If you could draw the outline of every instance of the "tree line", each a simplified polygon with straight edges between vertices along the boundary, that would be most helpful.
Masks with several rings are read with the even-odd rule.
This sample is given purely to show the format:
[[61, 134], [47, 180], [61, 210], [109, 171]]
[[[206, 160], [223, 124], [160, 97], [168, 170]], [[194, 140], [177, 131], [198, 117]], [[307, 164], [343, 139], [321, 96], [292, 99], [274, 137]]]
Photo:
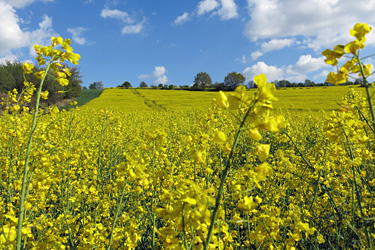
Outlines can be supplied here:
[[[256, 84], [251, 80], [245, 84], [246, 78], [240, 73], [234, 72], [228, 73], [223, 82], [217, 82], [213, 83], [211, 78], [209, 74], [205, 72], [200, 72], [195, 76], [193, 85], [182, 85], [179, 87], [173, 84], [167, 85], [168, 84], [151, 85], [150, 88], [155, 89], [176, 89], [205, 91], [206, 90], [218, 91], [221, 90], [226, 91], [230, 91], [235, 90], [236, 87], [240, 85], [244, 85], [248, 88], [257, 88]], [[332, 84], [326, 82], [324, 83], [316, 83], [308, 79], [303, 82], [291, 82], [287, 80], [277, 80], [273, 81], [273, 82], [277, 88], [298, 87], [328, 86]], [[126, 81], [123, 84], [116, 86], [122, 88], [131, 88], [132, 86], [130, 82]], [[343, 85], [362, 84], [361, 79], [357, 79], [353, 82], [348, 82]], [[143, 80], [137, 87], [144, 88], [148, 88], [149, 86]]]
[[[49, 105], [55, 104], [63, 99], [69, 99], [74, 98], [80, 96], [82, 88], [81, 86], [82, 82], [82, 77], [79, 68], [69, 66], [70, 71], [72, 75], [66, 77], [69, 81], [69, 85], [65, 86], [61, 86], [55, 79], [53, 72], [47, 74], [42, 90], [49, 92], [47, 103]], [[6, 93], [16, 88], [19, 94], [24, 87], [24, 81], [32, 82], [36, 88], [39, 88], [41, 80], [36, 78], [35, 74], [29, 74], [24, 76], [22, 67], [23, 63], [16, 61], [7, 61], [3, 64], [0, 64], [0, 93]], [[33, 73], [46, 69], [35, 65], [34, 65]]]

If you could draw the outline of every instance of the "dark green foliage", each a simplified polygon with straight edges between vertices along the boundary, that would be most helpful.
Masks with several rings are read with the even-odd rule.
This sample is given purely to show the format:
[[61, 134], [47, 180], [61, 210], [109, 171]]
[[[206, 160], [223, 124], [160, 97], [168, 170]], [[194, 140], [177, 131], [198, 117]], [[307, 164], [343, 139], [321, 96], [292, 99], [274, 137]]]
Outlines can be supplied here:
[[200, 72], [195, 76], [193, 88], [195, 89], [199, 89], [204, 90], [212, 86], [212, 80], [209, 74], [205, 72]]
[[130, 82], [126, 81], [121, 85], [119, 87], [127, 88], [131, 88], [132, 86]]
[[89, 85], [89, 89], [102, 89], [100, 90], [104, 89], [104, 86], [102, 82], [101, 81], [97, 81]]
[[[56, 103], [63, 99], [69, 99], [77, 97], [81, 94], [82, 86], [81, 88], [82, 79], [81, 81], [82, 76], [80, 74], [79, 68], [75, 67], [68, 66], [71, 72], [71, 76], [66, 76], [69, 81], [69, 85], [64, 87], [59, 84], [55, 79], [56, 78], [53, 72], [51, 70], [47, 75], [43, 85], [43, 91], [49, 91], [48, 101], [46, 101], [49, 106]], [[14, 89], [17, 89], [20, 94], [24, 86], [24, 81], [25, 79], [23, 74], [22, 63], [17, 61], [12, 62], [8, 61], [4, 64], [0, 65], [0, 92], [5, 93]], [[28, 82], [32, 82], [37, 89], [40, 85], [41, 80], [36, 78], [35, 74], [27, 74], [25, 77]], [[33, 73], [46, 69], [42, 67], [34, 66]], [[65, 68], [68, 65], [64, 65]]]
[[237, 86], [242, 85], [243, 85], [246, 79], [241, 73], [233, 72], [229, 73], [228, 73], [224, 80], [224, 84], [226, 89], [227, 90], [231, 91], [236, 89]]
[[147, 88], [148, 86], [146, 82], [143, 81], [141, 82], [139, 87], [143, 88]]
[[23, 75], [22, 63], [15, 61], [12, 62], [8, 61], [4, 64], [0, 64], [0, 92], [4, 92], [11, 91], [14, 89], [17, 89], [19, 93], [22, 89], [24, 80]]

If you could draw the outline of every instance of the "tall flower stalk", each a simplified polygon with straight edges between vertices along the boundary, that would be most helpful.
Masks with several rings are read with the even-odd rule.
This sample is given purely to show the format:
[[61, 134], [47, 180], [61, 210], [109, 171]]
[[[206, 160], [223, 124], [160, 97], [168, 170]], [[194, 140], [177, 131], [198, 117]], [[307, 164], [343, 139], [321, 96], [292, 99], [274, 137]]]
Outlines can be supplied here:
[[[56, 76], [56, 79], [60, 85], [67, 86], [69, 82], [66, 78], [66, 76], [71, 74], [68, 68], [63, 68], [59, 61], [62, 63], [66, 60], [68, 60], [74, 64], [78, 64], [78, 60], [80, 59], [80, 55], [72, 52], [74, 51], [70, 46], [71, 42], [69, 38], [64, 40], [60, 37], [52, 37], [52, 45], [43, 47], [39, 45], [35, 45], [34, 47], [37, 54], [36, 60], [40, 66], [45, 65], [47, 58], [48, 63], [45, 71], [40, 71], [35, 73], [36, 77], [41, 80], [39, 87], [37, 91], [35, 109], [29, 134], [25, 158], [24, 170], [23, 174], [18, 217], [17, 230], [17, 250], [20, 250], [22, 245], [22, 226], [24, 218], [25, 209], [24, 204], [26, 200], [26, 193], [27, 185], [30, 181], [32, 175], [29, 175], [30, 155], [33, 139], [33, 135], [36, 129], [39, 110], [40, 99], [42, 96], [45, 100], [48, 96], [48, 92], [42, 92], [43, 85], [48, 72], [52, 69]], [[34, 66], [26, 62], [23, 66], [24, 74], [32, 74]], [[27, 86], [30, 84], [25, 81], [25, 85]], [[61, 44], [61, 48], [57, 48], [58, 45], [60, 47]]]

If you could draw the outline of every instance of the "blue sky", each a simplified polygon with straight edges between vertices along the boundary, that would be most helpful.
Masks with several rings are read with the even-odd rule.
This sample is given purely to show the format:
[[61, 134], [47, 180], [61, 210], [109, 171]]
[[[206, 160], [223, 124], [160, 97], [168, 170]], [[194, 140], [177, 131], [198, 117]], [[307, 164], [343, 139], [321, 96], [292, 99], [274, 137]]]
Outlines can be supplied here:
[[[234, 71], [244, 74], [248, 80], [261, 73], [265, 73], [269, 81], [286, 79], [295, 82], [303, 82], [308, 79], [318, 82], [324, 82], [326, 76], [332, 67], [325, 65], [321, 52], [339, 43], [345, 44], [350, 41], [349, 30], [356, 22], [367, 22], [370, 26], [375, 27], [375, 0], [200, 0], [43, 0], [0, 0], [0, 63], [10, 60], [28, 61], [33, 59], [33, 44], [49, 45], [51, 36], [59, 36], [72, 39], [72, 48], [81, 55], [79, 67], [83, 76], [83, 86], [87, 86], [95, 81], [102, 81], [105, 87], [114, 87], [128, 81], [134, 86], [138, 86], [144, 80], [149, 86], [158, 84], [191, 85], [196, 74], [200, 72], [209, 72], [213, 82], [222, 82], [227, 74]], [[371, 53], [375, 45], [375, 29], [368, 36], [366, 52]], [[366, 62], [373, 63], [373, 59], [369, 58]]]

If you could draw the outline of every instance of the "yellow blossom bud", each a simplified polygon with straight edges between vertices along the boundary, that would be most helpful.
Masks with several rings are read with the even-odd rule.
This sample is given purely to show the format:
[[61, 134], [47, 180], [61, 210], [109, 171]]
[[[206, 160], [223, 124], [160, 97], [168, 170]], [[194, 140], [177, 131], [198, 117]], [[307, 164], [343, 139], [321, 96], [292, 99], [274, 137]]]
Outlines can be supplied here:
[[251, 138], [256, 141], [258, 141], [262, 139], [263, 138], [258, 129], [256, 128], [252, 129], [250, 129], [249, 133]]
[[226, 95], [223, 91], [219, 91], [218, 96], [217, 98], [214, 98], [214, 102], [220, 107], [225, 108], [225, 109], [229, 107], [229, 104], [228, 99]]
[[256, 150], [260, 160], [261, 161], [263, 162], [264, 161], [268, 158], [269, 154], [270, 146], [269, 144], [261, 144], [259, 145], [258, 145]]
[[221, 145], [222, 145], [226, 142], [227, 138], [225, 133], [221, 131], [216, 130], [213, 136], [213, 141], [218, 144]]
[[34, 71], [32, 71], [34, 67], [33, 64], [25, 63], [24, 62], [23, 67], [24, 74], [30, 74]]
[[49, 91], [45, 91], [40, 94], [41, 98], [46, 100], [47, 98], [48, 100]]
[[251, 197], [245, 196], [242, 201], [241, 200], [238, 204], [238, 208], [243, 211], [250, 211], [256, 208], [257, 206], [262, 200], [261, 198], [257, 196], [254, 201], [253, 197]]

